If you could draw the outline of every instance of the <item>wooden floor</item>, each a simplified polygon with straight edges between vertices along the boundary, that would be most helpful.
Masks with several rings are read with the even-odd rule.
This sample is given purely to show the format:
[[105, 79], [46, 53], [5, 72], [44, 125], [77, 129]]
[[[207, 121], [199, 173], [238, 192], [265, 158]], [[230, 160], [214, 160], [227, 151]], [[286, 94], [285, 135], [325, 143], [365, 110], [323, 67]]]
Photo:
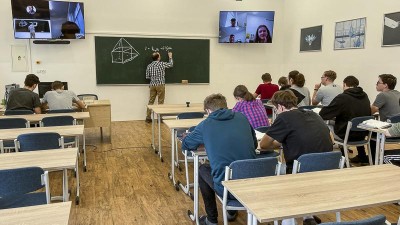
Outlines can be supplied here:
[[[151, 139], [151, 125], [141, 121], [134, 121], [130, 122], [112, 122], [112, 145], [110, 141], [110, 134], [105, 130], [103, 140], [100, 139], [100, 131], [95, 129], [89, 129], [87, 133], [87, 142], [88, 163], [87, 172], [80, 171], [81, 185], [81, 204], [72, 206], [69, 225], [93, 225], [102, 224], [106, 225], [151, 224], [195, 224], [187, 217], [187, 211], [193, 208], [193, 201], [181, 191], [177, 192], [173, 187], [167, 175], [170, 170], [170, 149], [171, 143], [169, 130], [163, 127], [162, 139], [164, 163], [161, 163], [158, 157], [150, 147]], [[379, 214], [385, 214], [390, 222], [396, 222], [400, 213], [398, 206], [391, 204], [386, 206], [342, 212], [342, 220], [353, 220], [365, 218]], [[51, 174], [52, 194], [59, 194], [61, 187], [56, 187], [60, 180], [59, 174]], [[245, 212], [240, 212], [238, 219], [230, 225], [246, 224], [246, 216]], [[323, 222], [334, 221], [334, 214], [320, 215]], [[303, 202], [297, 202], [292, 204], [313, 204], [313, 198]], [[200, 214], [204, 214], [204, 210], [202, 200], [200, 200]], [[222, 224], [222, 212], [220, 211], [219, 224]], [[179, 179], [183, 179], [184, 173], [180, 172]], [[72, 200], [76, 189], [72, 188]], [[71, 180], [72, 187], [76, 184]], [[357, 190], [353, 191], [357, 195]]]

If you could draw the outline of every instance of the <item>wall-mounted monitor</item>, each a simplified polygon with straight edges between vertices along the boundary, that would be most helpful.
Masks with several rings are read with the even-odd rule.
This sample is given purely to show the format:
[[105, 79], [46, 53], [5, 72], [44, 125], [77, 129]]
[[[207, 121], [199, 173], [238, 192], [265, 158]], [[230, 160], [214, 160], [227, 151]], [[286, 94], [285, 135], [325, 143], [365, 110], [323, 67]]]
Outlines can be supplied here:
[[[43, 97], [47, 91], [51, 91], [52, 89], [51, 85], [52, 85], [53, 82], [40, 82], [38, 85], [38, 89], [39, 97], [42, 98], [43, 98]], [[64, 90], [68, 90], [68, 83], [66, 82], [62, 82], [64, 86]]]
[[273, 36], [274, 20], [275, 11], [221, 11], [219, 18], [219, 43], [272, 43]]
[[11, 0], [13, 20], [14, 36], [17, 39], [85, 39], [84, 9], [84, 4], [80, 2], [52, 1], [41, 0]]

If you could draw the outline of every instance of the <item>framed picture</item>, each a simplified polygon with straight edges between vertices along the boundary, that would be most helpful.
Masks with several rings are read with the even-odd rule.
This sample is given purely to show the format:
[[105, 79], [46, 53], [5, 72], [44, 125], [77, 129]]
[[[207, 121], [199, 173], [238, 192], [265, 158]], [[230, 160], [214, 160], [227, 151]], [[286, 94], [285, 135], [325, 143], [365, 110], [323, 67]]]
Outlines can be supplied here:
[[382, 42], [382, 46], [393, 46], [400, 45], [400, 12], [396, 12], [394, 13], [384, 14], [383, 33]]
[[349, 49], [359, 49], [364, 48], [365, 42], [366, 17], [351, 20], [336, 22], [335, 31], [335, 37], [334, 50]]
[[300, 52], [313, 51], [321, 51], [322, 39], [322, 25], [318, 26], [317, 26], [305, 28], [301, 29], [300, 40]]

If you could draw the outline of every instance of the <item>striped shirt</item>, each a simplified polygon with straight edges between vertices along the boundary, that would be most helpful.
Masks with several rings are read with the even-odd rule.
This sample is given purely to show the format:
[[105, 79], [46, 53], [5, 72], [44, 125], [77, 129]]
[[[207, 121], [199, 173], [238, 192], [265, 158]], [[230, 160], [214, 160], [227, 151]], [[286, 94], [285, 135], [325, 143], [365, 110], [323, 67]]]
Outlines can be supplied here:
[[262, 102], [258, 99], [251, 101], [247, 101], [243, 100], [236, 103], [236, 104], [231, 111], [240, 112], [245, 115], [252, 127], [255, 129], [262, 126], [269, 126], [269, 123], [266, 111]]
[[150, 86], [154, 86], [161, 85], [165, 84], [165, 69], [168, 68], [173, 67], [173, 62], [172, 58], [170, 58], [168, 64], [167, 62], [155, 61], [154, 61], [147, 66], [146, 73], [146, 79], [150, 79]]

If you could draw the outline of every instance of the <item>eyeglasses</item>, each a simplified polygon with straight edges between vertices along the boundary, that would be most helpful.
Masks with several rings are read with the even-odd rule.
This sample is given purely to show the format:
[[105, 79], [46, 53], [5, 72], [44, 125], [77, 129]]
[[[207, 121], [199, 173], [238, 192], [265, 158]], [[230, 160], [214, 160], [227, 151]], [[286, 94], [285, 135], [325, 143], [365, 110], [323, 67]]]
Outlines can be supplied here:
[[381, 82], [378, 81], [376, 84], [376, 85], [383, 84], [385, 83]]
[[326, 78], [324, 75], [322, 78], [321, 76], [321, 79]]

